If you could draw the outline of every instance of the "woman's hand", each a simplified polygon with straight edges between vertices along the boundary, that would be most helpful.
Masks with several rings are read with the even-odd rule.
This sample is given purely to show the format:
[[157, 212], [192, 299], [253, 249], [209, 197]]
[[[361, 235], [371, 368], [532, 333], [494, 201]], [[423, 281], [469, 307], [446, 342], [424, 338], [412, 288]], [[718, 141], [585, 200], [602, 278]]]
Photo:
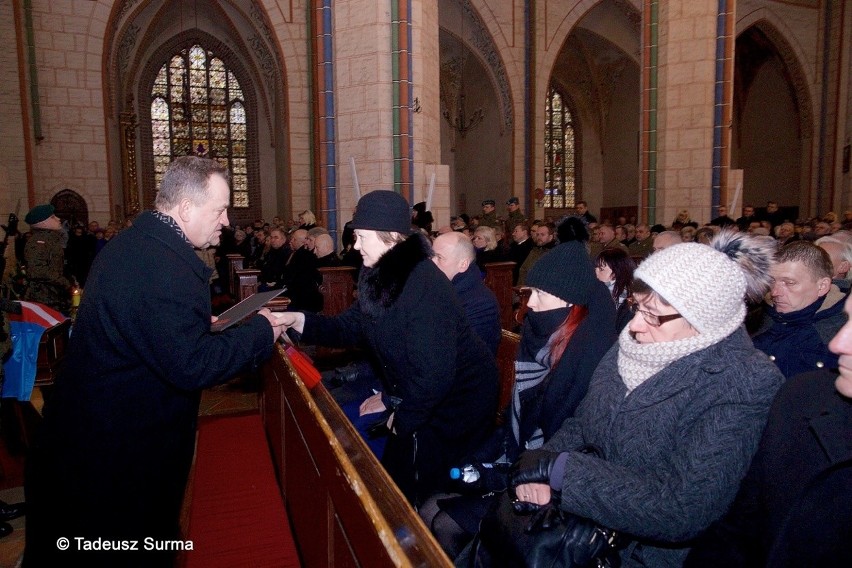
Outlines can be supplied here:
[[[269, 312], [269, 315], [263, 314], [269, 319], [273, 326], [279, 325], [285, 328], [291, 328], [299, 333], [303, 333], [305, 321], [305, 315], [300, 312]], [[265, 309], [258, 313], [261, 313], [269, 310]]]
[[519, 501], [531, 503], [541, 506], [548, 504], [551, 499], [551, 488], [548, 484], [538, 483], [527, 483], [516, 487], [515, 492], [516, 496]]
[[377, 393], [366, 399], [359, 407], [359, 416], [374, 413], [383, 412], [386, 408], [382, 400], [382, 393]]

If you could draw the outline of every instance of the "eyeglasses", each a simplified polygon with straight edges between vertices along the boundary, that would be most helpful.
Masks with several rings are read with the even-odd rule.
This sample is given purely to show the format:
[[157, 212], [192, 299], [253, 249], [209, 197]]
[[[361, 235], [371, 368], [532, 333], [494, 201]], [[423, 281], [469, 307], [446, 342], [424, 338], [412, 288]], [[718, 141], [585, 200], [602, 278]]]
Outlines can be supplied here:
[[627, 299], [628, 306], [633, 313], [638, 313], [642, 315], [647, 324], [653, 327], [658, 327], [667, 322], [684, 317], [681, 314], [657, 315], [647, 311], [639, 309], [639, 304], [632, 296]]

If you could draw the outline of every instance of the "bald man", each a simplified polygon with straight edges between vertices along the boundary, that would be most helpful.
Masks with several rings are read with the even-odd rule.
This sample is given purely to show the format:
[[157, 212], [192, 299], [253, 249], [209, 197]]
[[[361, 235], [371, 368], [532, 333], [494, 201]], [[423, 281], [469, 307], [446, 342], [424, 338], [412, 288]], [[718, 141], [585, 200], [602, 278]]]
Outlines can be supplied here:
[[665, 231], [655, 236], [653, 243], [653, 247], [654, 253], [658, 251], [683, 242], [680, 232], [676, 231]]
[[493, 292], [484, 285], [475, 261], [475, 250], [471, 241], [463, 234], [455, 232], [438, 235], [433, 244], [433, 261], [444, 274], [451, 280], [460, 303], [471, 326], [476, 333], [492, 351], [496, 355], [501, 335], [501, 327], [497, 300]]
[[326, 233], [318, 235], [314, 238], [314, 247], [313, 251], [317, 258], [317, 268], [333, 266], [340, 266], [340, 260], [334, 253], [334, 243], [330, 235]]

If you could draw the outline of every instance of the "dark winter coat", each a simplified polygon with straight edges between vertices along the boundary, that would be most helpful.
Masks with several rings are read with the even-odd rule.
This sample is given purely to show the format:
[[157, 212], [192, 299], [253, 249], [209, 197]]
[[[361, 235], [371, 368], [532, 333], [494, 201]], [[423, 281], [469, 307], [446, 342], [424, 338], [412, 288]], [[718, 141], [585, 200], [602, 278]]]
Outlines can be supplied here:
[[[537, 388], [522, 392], [521, 405], [520, 437], [522, 441], [528, 440], [536, 428], [541, 428], [546, 441], [559, 430], [565, 420], [573, 415], [586, 394], [594, 372], [604, 356], [616, 340], [616, 311], [610, 295], [605, 285], [595, 280], [590, 295], [588, 315], [577, 328], [557, 365]], [[517, 447], [513, 436], [509, 435], [509, 461], [515, 461], [523, 449]]]
[[[577, 411], [543, 447], [550, 451], [569, 452], [561, 490], [562, 508], [616, 529], [637, 540], [639, 546], [631, 546], [622, 554], [623, 566], [679, 566], [688, 552], [688, 541], [725, 513], [756, 449], [772, 398], [784, 379], [780, 372], [753, 346], [742, 327], [721, 342], [677, 360], [628, 394], [617, 367], [618, 344], [609, 351], [595, 372], [588, 393]], [[606, 459], [572, 451], [587, 442], [601, 447]]]
[[449, 281], [430, 260], [431, 246], [421, 234], [415, 234], [386, 252], [374, 266], [361, 271], [358, 302], [337, 318], [306, 314], [303, 338], [306, 342], [332, 346], [361, 345], [371, 357], [382, 381], [386, 403], [394, 410], [393, 433], [389, 437], [382, 461], [391, 476], [410, 500], [416, 502], [440, 488], [448, 477], [449, 468], [481, 442], [493, 424], [497, 404], [498, 378], [494, 355], [470, 327]]
[[510, 246], [507, 260], [513, 261], [516, 263], [513, 269], [513, 285], [517, 285], [520, 268], [524, 263], [529, 253], [535, 245], [531, 238], [528, 238], [521, 243], [512, 242]]
[[461, 306], [473, 330], [485, 343], [492, 353], [496, 355], [501, 337], [501, 328], [499, 307], [495, 294], [484, 284], [476, 264], [471, 264], [466, 271], [453, 276], [452, 283]]
[[[42, 435], [29, 458], [26, 480], [27, 512], [27, 562], [35, 567], [71, 564], [67, 550], [56, 560], [56, 538], [78, 536], [110, 538], [176, 538], [181, 503], [193, 454], [200, 390], [224, 382], [241, 370], [258, 365], [272, 355], [273, 333], [269, 322], [260, 315], [217, 335], [210, 332], [211, 307], [208, 283], [211, 272], [175, 230], [149, 213], [139, 214], [132, 227], [122, 231], [94, 261], [65, 358], [51, 397], [46, 400]], [[117, 557], [85, 555], [84, 565], [135, 565], [132, 554], [122, 553]], [[141, 565], [157, 565], [156, 556], [143, 554]]]
[[829, 292], [807, 307], [792, 313], [778, 313], [772, 305], [765, 306], [764, 323], [753, 338], [754, 345], [769, 356], [787, 378], [806, 372], [822, 369], [836, 369], [838, 365], [838, 356], [830, 351], [827, 346], [831, 339], [846, 322], [847, 317], [843, 309], [848, 292], [843, 294], [836, 286], [832, 286]]
[[852, 417], [852, 400], [839, 394], [834, 385], [836, 375], [825, 370], [800, 375], [790, 380], [783, 386], [774, 402], [758, 451], [730, 510], [722, 520], [714, 524], [697, 542], [685, 564], [690, 567], [749, 567], [852, 566]]
[[287, 261], [290, 256], [290, 248], [283, 246], [277, 249], [271, 247], [264, 256], [262, 262], [257, 265], [261, 271], [260, 276], [260, 282], [266, 285], [271, 289], [280, 289], [284, 284], [284, 277]]
[[301, 247], [294, 251], [287, 263], [284, 275], [285, 294], [291, 301], [289, 306], [290, 310], [307, 310], [313, 312], [320, 312], [323, 306], [323, 299], [318, 287], [321, 278], [317, 270], [317, 257], [308, 249]]

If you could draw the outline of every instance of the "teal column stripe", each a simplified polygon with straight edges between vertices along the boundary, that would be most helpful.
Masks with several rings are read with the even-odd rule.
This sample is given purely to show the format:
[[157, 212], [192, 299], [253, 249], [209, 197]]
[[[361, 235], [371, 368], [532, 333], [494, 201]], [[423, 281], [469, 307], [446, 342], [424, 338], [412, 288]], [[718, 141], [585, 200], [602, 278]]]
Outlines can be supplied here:
[[649, 86], [649, 149], [648, 203], [649, 225], [656, 224], [657, 156], [657, 124], [658, 102], [658, 59], [659, 23], [658, 0], [651, 0], [651, 8], [650, 12], [651, 26]]

